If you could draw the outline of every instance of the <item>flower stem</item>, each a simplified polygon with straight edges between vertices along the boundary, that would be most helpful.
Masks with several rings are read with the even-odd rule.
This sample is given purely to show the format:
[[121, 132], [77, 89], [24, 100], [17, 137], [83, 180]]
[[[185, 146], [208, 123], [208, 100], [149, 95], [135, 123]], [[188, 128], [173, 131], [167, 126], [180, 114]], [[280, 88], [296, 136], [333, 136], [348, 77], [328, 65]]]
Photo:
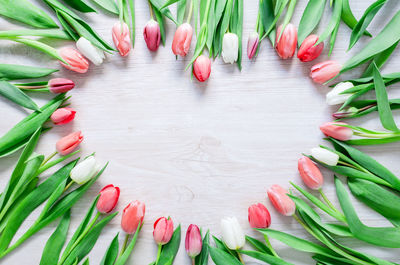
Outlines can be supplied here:
[[279, 256], [273, 248], [271, 244], [267, 235], [265, 234], [264, 233], [264, 238], [267, 246], [270, 250], [271, 252], [274, 256], [279, 258]]
[[70, 181], [64, 189], [63, 194], [65, 192], [73, 185], [74, 181]]
[[193, 9], [193, 0], [191, 0], [190, 7], [189, 6], [189, 11], [187, 19], [187, 23], [190, 23], [192, 17]]
[[236, 251], [239, 259], [242, 264], [245, 264], [241, 255], [240, 252]]
[[129, 238], [130, 234], [126, 234], [123, 245], [122, 246], [121, 251], [119, 255], [119, 256], [123, 256], [122, 255], [124, 252], [126, 248]]
[[195, 258], [192, 258], [191, 261], [192, 261], [192, 265], [195, 265]]
[[154, 19], [153, 8], [152, 4], [151, 4], [150, 0], [148, 0], [149, 5], [150, 15], [151, 19]]
[[42, 163], [41, 166], [43, 166], [44, 165], [56, 155], [57, 155], [58, 152], [56, 151], [51, 154], [46, 158], [45, 159]]
[[319, 190], [318, 190], [321, 196], [328, 206], [332, 209], [336, 211], [338, 210], [336, 208], [327, 197], [323, 191], [321, 187]]
[[160, 244], [158, 244], [158, 249], [157, 256], [156, 260], [155, 265], [157, 265], [159, 261], [162, 249], [162, 245]]

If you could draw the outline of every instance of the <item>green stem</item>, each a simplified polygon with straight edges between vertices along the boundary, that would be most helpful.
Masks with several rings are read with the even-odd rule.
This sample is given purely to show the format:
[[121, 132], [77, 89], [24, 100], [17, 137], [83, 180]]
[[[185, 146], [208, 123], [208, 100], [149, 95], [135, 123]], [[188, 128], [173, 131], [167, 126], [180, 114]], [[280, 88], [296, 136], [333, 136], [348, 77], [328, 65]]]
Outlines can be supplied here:
[[193, 9], [193, 0], [191, 0], [190, 7], [189, 6], [189, 11], [187, 19], [187, 23], [190, 23], [192, 17]]
[[119, 19], [122, 24], [123, 20], [123, 13], [124, 15], [123, 8], [123, 0], [118, 0], [119, 17]]
[[56, 155], [57, 155], [58, 152], [56, 151], [54, 152], [47, 157], [42, 163], [41, 166], [43, 166], [44, 165]]
[[[258, 32], [259, 32], [260, 15], [260, 11], [258, 11], [256, 25], [255, 31]], [[259, 9], [261, 6], [262, 0], [260, 0], [259, 3]]]
[[355, 131], [353, 135], [360, 136], [368, 138], [373, 138], [380, 139], [392, 137], [399, 136], [399, 134], [397, 133], [384, 133], [384, 132], [377, 134], [373, 134], [363, 133]]
[[150, 15], [151, 19], [154, 19], [153, 8], [152, 4], [151, 4], [150, 0], [148, 0], [149, 5]]
[[80, 152], [80, 150], [78, 150], [66, 155], [61, 157], [53, 161], [49, 162], [45, 164], [42, 163], [42, 165], [38, 170], [37, 175], [39, 175], [48, 169], [69, 158], [76, 154]]
[[207, 4], [206, 8], [205, 15], [202, 25], [203, 24], [202, 26], [207, 24], [208, 22], [208, 17], [210, 8], [211, 0], [207, 0]]
[[195, 258], [192, 258], [191, 261], [192, 261], [192, 265], [195, 265]]
[[241, 255], [240, 252], [236, 251], [239, 259], [242, 264], [245, 264]]
[[70, 181], [64, 189], [63, 192], [64, 193], [73, 185], [74, 181]]
[[121, 251], [119, 255], [119, 256], [123, 256], [122, 255], [124, 252], [126, 248], [129, 238], [130, 234], [126, 234], [123, 245], [122, 246]]
[[162, 245], [160, 244], [158, 244], [158, 249], [157, 256], [156, 260], [155, 265], [157, 265], [159, 261], [162, 249]]
[[327, 197], [323, 191], [321, 187], [319, 190], [318, 190], [321, 196], [328, 206], [332, 209], [336, 211], [339, 211], [336, 208]]
[[267, 246], [270, 250], [271, 252], [274, 256], [279, 258], [279, 256], [273, 248], [271, 244], [267, 235], [265, 234], [264, 233], [264, 238]]

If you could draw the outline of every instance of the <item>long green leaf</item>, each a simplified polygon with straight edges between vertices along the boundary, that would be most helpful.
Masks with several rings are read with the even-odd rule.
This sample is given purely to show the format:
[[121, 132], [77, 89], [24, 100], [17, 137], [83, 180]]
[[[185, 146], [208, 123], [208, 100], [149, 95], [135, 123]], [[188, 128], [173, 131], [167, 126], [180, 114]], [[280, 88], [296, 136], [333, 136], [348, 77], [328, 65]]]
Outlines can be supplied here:
[[142, 224], [138, 226], [136, 231], [131, 241], [127, 247], [124, 251], [124, 253], [119, 257], [115, 263], [115, 265], [125, 265], [128, 260], [132, 252], [135, 245], [141, 229], [142, 228]]
[[228, 253], [220, 249], [214, 247], [210, 247], [210, 255], [212, 259], [216, 265], [228, 265], [226, 264], [233, 265], [242, 265], [242, 263], [237, 259]]
[[25, 38], [18, 37], [16, 38], [8, 38], [11, 40], [28, 46], [36, 49], [43, 52], [56, 59], [62, 62], [67, 63], [60, 55], [58, 51], [54, 48], [50, 46], [39, 41], [34, 40]]
[[0, 95], [21, 106], [32, 110], [39, 111], [41, 111], [40, 110], [36, 103], [28, 96], [18, 88], [10, 83], [6, 81], [0, 81]]
[[69, 6], [81, 12], [85, 13], [92, 12], [97, 12], [94, 9], [83, 0], [67, 0], [69, 1], [65, 1]]
[[37, 67], [12, 64], [0, 64], [0, 79], [3, 80], [14, 80], [23, 79], [38, 78], [42, 77], [47, 76], [59, 70], [55, 69], [43, 68]]
[[118, 15], [119, 13], [118, 7], [117, 6], [115, 2], [116, 1], [108, 0], [90, 0], [102, 8], [114, 14]]
[[326, 0], [309, 0], [301, 18], [300, 23], [298, 29], [298, 46], [300, 46], [306, 37], [312, 33], [312, 32], [316, 27], [319, 23], [323, 13], [326, 4]]
[[243, 254], [262, 261], [269, 264], [280, 265], [293, 265], [293, 263], [291, 263], [287, 262], [280, 258], [278, 258], [274, 256], [260, 252], [255, 251], [239, 250], [239, 252]]
[[249, 236], [246, 236], [246, 241], [249, 243], [259, 252], [265, 253], [269, 255], [272, 255], [272, 252], [269, 247], [266, 246], [266, 244], [257, 239], [253, 238]]
[[100, 263], [100, 265], [114, 265], [115, 262], [118, 255], [119, 247], [118, 236], [119, 238], [119, 234], [118, 232], [111, 242], [103, 258]]
[[210, 236], [209, 229], [202, 240], [202, 248], [200, 253], [195, 259], [195, 265], [208, 265], [209, 256], [210, 240]]
[[5, 37], [13, 37], [28, 36], [43, 37], [55, 39], [71, 40], [71, 38], [67, 32], [63, 30], [57, 29], [23, 29], [19, 30], [12, 30], [0, 31], [0, 38]]
[[179, 249], [179, 247], [181, 239], [181, 227], [179, 224], [178, 226], [175, 230], [171, 238], [170, 242], [163, 246], [161, 254], [158, 262], [157, 265], [172, 265], [176, 255]]
[[334, 3], [334, 7], [333, 11], [332, 16], [328, 24], [323, 32], [318, 39], [318, 40], [315, 45], [317, 45], [327, 39], [334, 31], [337, 26], [339, 22], [341, 17], [343, 4], [342, 1], [344, 0], [336, 0]]
[[165, 16], [168, 18], [177, 25], [179, 25], [178, 24], [171, 12], [169, 8], [167, 7], [162, 8], [164, 4], [162, 0], [150, 0], [151, 4], [160, 12]]

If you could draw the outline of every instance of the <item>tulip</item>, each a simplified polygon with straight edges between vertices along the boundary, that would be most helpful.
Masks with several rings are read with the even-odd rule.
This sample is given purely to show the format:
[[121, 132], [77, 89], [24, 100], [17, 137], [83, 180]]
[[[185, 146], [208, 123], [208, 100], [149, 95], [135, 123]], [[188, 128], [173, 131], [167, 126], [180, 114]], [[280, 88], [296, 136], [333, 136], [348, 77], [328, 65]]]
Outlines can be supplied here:
[[203, 55], [201, 55], [194, 61], [193, 66], [193, 73], [196, 78], [199, 82], [203, 82], [205, 81], [209, 78], [211, 71], [211, 60], [207, 57]]
[[76, 183], [80, 185], [81, 185], [87, 182], [91, 179], [98, 173], [99, 169], [99, 165], [94, 157], [95, 156], [90, 156], [84, 160], [76, 165], [71, 171], [70, 174], [70, 178]]
[[48, 83], [48, 87], [50, 91], [51, 92], [56, 94], [60, 93], [64, 93], [74, 88], [75, 86], [74, 82], [71, 80], [63, 78], [52, 78], [54, 79], [50, 79]]
[[170, 240], [172, 236], [174, 228], [172, 219], [168, 217], [169, 218], [163, 217], [159, 217], [154, 224], [153, 238], [158, 245], [163, 245], [167, 244]]
[[256, 52], [258, 47], [259, 41], [259, 34], [256, 32], [252, 32], [254, 33], [251, 33], [248, 39], [247, 48], [247, 54], [249, 59], [252, 59]]
[[158, 49], [160, 42], [160, 37], [161, 37], [159, 24], [155, 20], [151, 19], [146, 25], [143, 32], [144, 39], [146, 43], [149, 50], [151, 51], [155, 51]]
[[172, 50], [175, 55], [179, 55], [183, 57], [185, 57], [187, 54], [189, 50], [192, 38], [193, 32], [192, 26], [188, 23], [184, 23], [178, 27], [175, 33], [172, 44]]
[[236, 34], [232, 33], [226, 33], [223, 38], [222, 48], [222, 52], [221, 54], [223, 59], [225, 63], [230, 63], [232, 64], [237, 61], [238, 55], [238, 50], [239, 42], [238, 37]]
[[185, 240], [185, 248], [188, 255], [193, 259], [198, 255], [199, 255], [202, 249], [202, 239], [199, 227], [196, 225], [192, 224], [188, 227]]
[[311, 155], [318, 161], [330, 166], [336, 166], [339, 160], [339, 156], [331, 151], [324, 148], [316, 147], [318, 148], [312, 148], [311, 151]]
[[62, 155], [66, 155], [72, 152], [83, 140], [83, 136], [80, 130], [76, 132], [72, 133], [60, 139], [56, 144], [56, 151]]
[[288, 191], [276, 184], [270, 187], [267, 191], [268, 197], [275, 209], [283, 215], [288, 216], [292, 216], [295, 212], [295, 208], [296, 210], [295, 204], [291, 198], [287, 195]]
[[308, 62], [313, 60], [317, 58], [321, 53], [324, 47], [324, 43], [322, 42], [315, 46], [315, 45], [318, 40], [318, 36], [312, 34], [307, 37], [303, 42], [300, 47], [298, 51], [297, 56], [302, 62]]
[[321, 188], [323, 184], [324, 180], [323, 176], [318, 168], [312, 161], [312, 160], [305, 156], [302, 156], [298, 161], [298, 169], [301, 177], [303, 181], [310, 189], [317, 190]]
[[143, 224], [143, 221], [145, 213], [145, 204], [139, 201], [135, 201], [135, 202], [128, 204], [123, 211], [121, 222], [121, 226], [124, 231], [128, 234], [133, 234], [136, 232], [137, 228]]
[[342, 66], [339, 62], [331, 60], [332, 61], [327, 61], [314, 65], [311, 69], [310, 77], [312, 78], [314, 82], [322, 84], [328, 81], [336, 76], [340, 73]]
[[[281, 35], [282, 25], [278, 27], [277, 33], [276, 36], [276, 49], [279, 56], [283, 59], [287, 59], [293, 57], [294, 54], [296, 49], [297, 43], [297, 30], [295, 26], [293, 24], [289, 23], [285, 28], [282, 34]], [[279, 37], [280, 35], [280, 39], [278, 39]]]
[[346, 141], [352, 138], [353, 134], [353, 130], [351, 128], [340, 126], [341, 125], [347, 125], [346, 123], [340, 122], [327, 122], [320, 126], [320, 129], [326, 136], [334, 138], [341, 141]]
[[243, 247], [245, 243], [245, 236], [243, 231], [236, 217], [229, 217], [221, 220], [221, 226], [222, 238], [225, 243], [229, 249], [233, 250], [237, 250]]
[[52, 114], [50, 118], [55, 125], [61, 125], [66, 124], [72, 121], [75, 117], [76, 111], [71, 108], [59, 108]]
[[110, 184], [108, 185], [107, 185], [100, 191], [100, 195], [96, 206], [98, 211], [102, 213], [108, 213], [112, 211], [115, 207], [118, 201], [120, 193], [120, 191], [119, 187], [114, 187], [114, 185]]
[[248, 219], [249, 223], [252, 228], [267, 228], [270, 226], [271, 222], [271, 218], [270, 214], [268, 210], [263, 204], [259, 203], [251, 205], [248, 209]]
[[80, 73], [86, 73], [89, 67], [89, 64], [87, 60], [76, 50], [72, 48], [62, 48], [59, 52], [60, 55], [68, 64], [61, 62], [60, 61], [61, 65], [70, 70]]
[[89, 41], [86, 38], [82, 37], [76, 42], [76, 45], [79, 51], [94, 64], [97, 65], [103, 64], [102, 63], [105, 58], [104, 52], [102, 50], [95, 46]]
[[342, 83], [338, 83], [331, 91], [326, 94], [326, 101], [328, 105], [334, 105], [341, 104], [347, 101], [347, 99], [351, 97], [353, 95], [349, 93], [343, 94], [341, 94], [345, 91], [355, 86], [350, 82], [340, 82]]
[[123, 57], [128, 55], [131, 49], [131, 44], [130, 33], [128, 25], [124, 22], [119, 22], [119, 21], [114, 24], [114, 25], [112, 29], [112, 36], [114, 44], [122, 57], [123, 55]]

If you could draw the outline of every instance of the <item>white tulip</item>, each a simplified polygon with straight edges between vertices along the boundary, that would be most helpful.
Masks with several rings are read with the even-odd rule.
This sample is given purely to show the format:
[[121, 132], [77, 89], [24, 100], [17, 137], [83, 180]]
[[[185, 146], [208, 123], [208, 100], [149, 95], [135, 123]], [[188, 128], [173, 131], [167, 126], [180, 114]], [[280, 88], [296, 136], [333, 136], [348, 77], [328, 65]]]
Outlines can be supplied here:
[[331, 91], [326, 94], [326, 101], [328, 105], [335, 105], [344, 103], [352, 94], [339, 94], [346, 90], [351, 88], [355, 86], [350, 82], [340, 82], [342, 83], [338, 83]]
[[236, 34], [232, 33], [226, 33], [223, 38], [222, 51], [222, 56], [225, 63], [229, 63], [233, 64], [237, 60], [238, 56], [238, 48], [239, 42], [238, 37]]
[[95, 46], [89, 41], [86, 38], [82, 37], [76, 42], [76, 45], [79, 51], [87, 58], [93, 63], [96, 65], [100, 65], [103, 61], [105, 57], [104, 52], [100, 49]]
[[339, 156], [335, 153], [333, 153], [333, 152], [323, 148], [318, 147], [316, 148], [312, 148], [311, 151], [311, 155], [317, 160], [330, 166], [336, 166], [339, 160]]
[[245, 243], [245, 236], [243, 231], [236, 217], [231, 217], [229, 218], [225, 218], [221, 220], [221, 224], [222, 238], [225, 243], [229, 249], [235, 250], [239, 249], [243, 247]]
[[71, 170], [70, 175], [71, 179], [78, 184], [82, 185], [91, 179], [97, 174], [99, 170], [99, 166], [97, 162], [94, 157], [95, 156], [91, 156], [79, 163]]

